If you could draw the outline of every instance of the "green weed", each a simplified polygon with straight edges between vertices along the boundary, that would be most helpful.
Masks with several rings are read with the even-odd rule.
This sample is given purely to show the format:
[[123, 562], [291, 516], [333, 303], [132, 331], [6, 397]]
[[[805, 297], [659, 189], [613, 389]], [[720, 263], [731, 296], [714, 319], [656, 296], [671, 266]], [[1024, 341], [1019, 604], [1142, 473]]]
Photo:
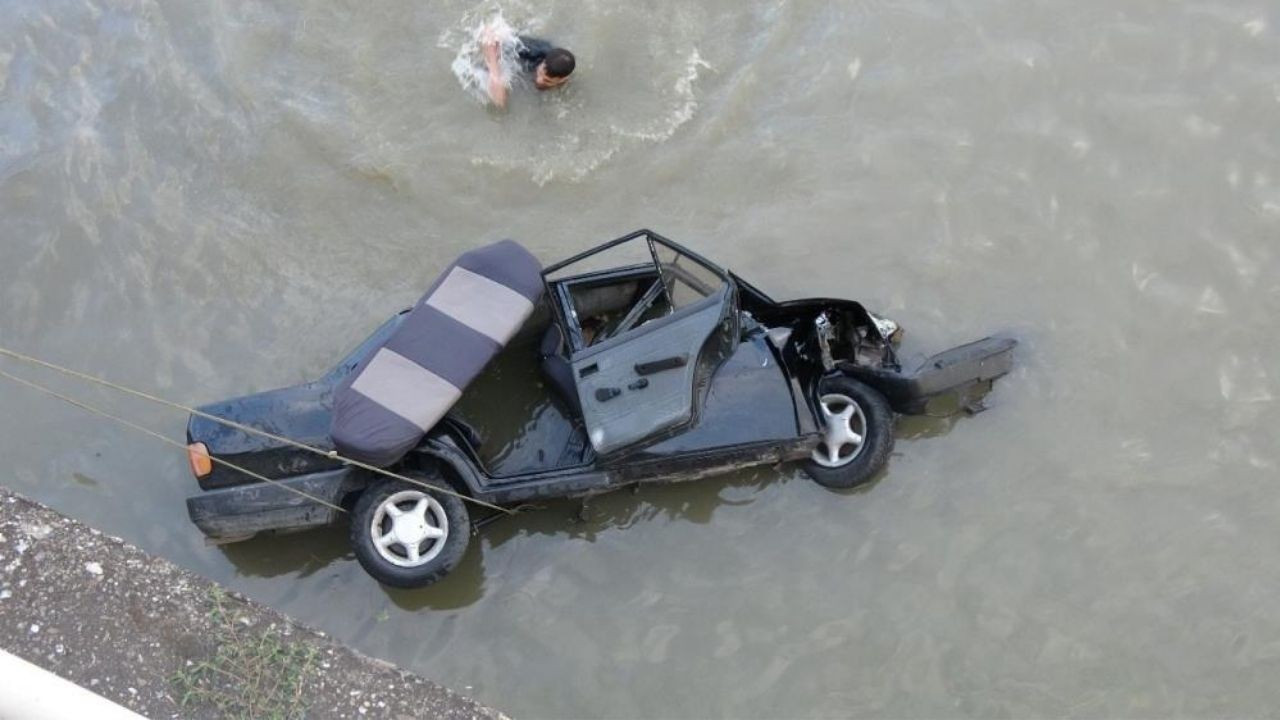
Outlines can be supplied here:
[[307, 676], [315, 670], [317, 649], [284, 635], [279, 628], [262, 629], [242, 624], [228, 608], [228, 600], [222, 590], [215, 588], [209, 593], [208, 618], [212, 625], [216, 649], [211, 657], [196, 661], [174, 674], [171, 679], [179, 703], [185, 709], [203, 708], [216, 710], [219, 717], [240, 719], [294, 720], [304, 717], [307, 705], [303, 690]]

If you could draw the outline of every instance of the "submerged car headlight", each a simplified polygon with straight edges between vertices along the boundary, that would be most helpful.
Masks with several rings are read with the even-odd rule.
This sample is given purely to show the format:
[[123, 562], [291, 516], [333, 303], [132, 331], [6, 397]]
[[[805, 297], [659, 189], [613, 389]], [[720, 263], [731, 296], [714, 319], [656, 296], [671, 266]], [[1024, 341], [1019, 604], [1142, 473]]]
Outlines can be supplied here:
[[868, 314], [881, 337], [895, 346], [899, 345], [904, 335], [904, 330], [894, 321], [888, 318], [878, 316], [869, 312]]

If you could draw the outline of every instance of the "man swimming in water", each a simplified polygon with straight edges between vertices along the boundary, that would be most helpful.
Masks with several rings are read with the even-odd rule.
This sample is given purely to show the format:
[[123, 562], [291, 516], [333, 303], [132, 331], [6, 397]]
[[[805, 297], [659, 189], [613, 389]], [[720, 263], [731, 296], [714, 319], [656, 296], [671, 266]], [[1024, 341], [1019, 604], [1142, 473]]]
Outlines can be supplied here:
[[[549, 90], [560, 86], [567, 82], [576, 65], [575, 58], [570, 51], [554, 46], [545, 40], [524, 36], [517, 36], [517, 54], [522, 70], [532, 76], [535, 87], [540, 90]], [[493, 32], [487, 32], [482, 44], [490, 80], [488, 89], [490, 97], [497, 107], [505, 108], [508, 91], [501, 68], [501, 42]]]

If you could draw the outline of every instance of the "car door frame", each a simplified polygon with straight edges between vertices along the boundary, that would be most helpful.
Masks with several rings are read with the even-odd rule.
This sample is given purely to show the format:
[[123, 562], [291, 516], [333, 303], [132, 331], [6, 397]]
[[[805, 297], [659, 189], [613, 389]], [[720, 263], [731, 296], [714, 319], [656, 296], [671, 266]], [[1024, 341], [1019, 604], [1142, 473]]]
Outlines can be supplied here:
[[599, 245], [543, 268], [542, 277], [547, 297], [552, 300], [552, 320], [559, 324], [566, 338], [570, 339], [571, 351], [581, 350], [581, 334], [577, 322], [571, 322], [565, 308], [572, 310], [571, 298], [562, 295], [560, 289], [566, 281], [602, 278], [606, 278], [612, 274], [632, 268], [614, 268], [586, 273], [553, 281], [550, 276], [573, 264], [627, 242], [642, 237], [647, 238], [654, 267], [660, 269], [661, 264], [653, 244], [661, 245], [688, 257], [721, 277], [735, 295], [734, 299], [736, 307], [736, 276], [728, 270], [712, 262], [698, 253], [647, 228], [642, 228]]
[[[710, 376], [737, 347], [738, 324], [736, 287], [731, 273], [690, 250], [647, 229], [641, 229], [597, 246], [546, 268], [542, 273], [548, 296], [552, 299], [553, 321], [559, 323], [567, 342], [567, 352], [571, 365], [630, 343], [713, 307], [720, 306], [721, 311], [691, 360], [693, 364], [690, 411], [688, 417], [677, 424], [601, 454], [599, 458], [605, 464], [639, 449], [684, 431], [697, 422]], [[577, 282], [608, 278], [612, 275], [647, 266], [643, 264], [600, 270], [553, 280], [549, 276], [567, 267], [611, 248], [642, 237], [647, 241], [654, 268], [661, 275], [663, 266], [657, 255], [656, 246], [660, 245], [692, 260], [714, 273], [722, 283], [720, 289], [707, 297], [675, 310], [672, 314], [656, 319], [590, 346], [584, 346], [580, 327], [568, 287]], [[575, 392], [579, 379], [576, 366], [574, 373]]]

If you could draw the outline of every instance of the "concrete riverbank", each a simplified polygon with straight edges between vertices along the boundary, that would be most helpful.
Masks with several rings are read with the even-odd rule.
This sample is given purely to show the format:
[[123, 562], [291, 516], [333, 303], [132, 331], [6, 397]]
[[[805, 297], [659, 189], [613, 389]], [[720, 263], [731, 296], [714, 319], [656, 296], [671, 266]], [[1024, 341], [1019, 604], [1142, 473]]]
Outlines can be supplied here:
[[[110, 536], [101, 533], [0, 487], [0, 648], [148, 718], [190, 717], [195, 718], [504, 718], [502, 714], [422, 678], [353, 651], [277, 613]], [[0, 687], [0, 716], [4, 716], [4, 689]]]

